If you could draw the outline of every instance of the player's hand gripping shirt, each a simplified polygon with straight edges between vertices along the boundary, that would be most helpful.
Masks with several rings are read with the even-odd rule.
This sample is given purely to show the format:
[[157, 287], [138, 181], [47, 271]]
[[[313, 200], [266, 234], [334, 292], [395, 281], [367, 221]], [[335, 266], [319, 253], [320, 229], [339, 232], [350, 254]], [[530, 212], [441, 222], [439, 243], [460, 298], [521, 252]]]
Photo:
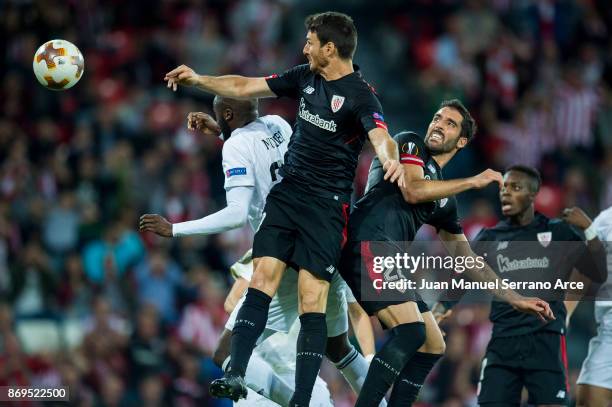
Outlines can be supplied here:
[[[349, 240], [354, 241], [412, 241], [420, 227], [425, 223], [430, 224], [438, 230], [442, 229], [454, 234], [462, 234], [462, 228], [459, 222], [457, 212], [457, 205], [455, 197], [444, 198], [436, 201], [417, 204], [411, 204], [406, 202], [398, 186], [389, 182], [384, 181], [384, 171], [378, 159], [374, 158], [371, 165], [365, 194], [356, 204], [349, 223]], [[423, 167], [425, 179], [436, 180], [443, 180], [441, 170], [431, 155], [421, 137], [412, 132], [402, 132], [393, 137], [398, 145], [400, 153], [400, 160], [402, 164], [416, 165]]]
[[230, 138], [225, 142], [222, 150], [225, 181], [224, 186], [226, 190], [235, 187], [247, 186], [256, 188], [249, 204], [248, 220], [253, 230], [257, 230], [261, 222], [266, 197], [273, 185], [280, 181], [281, 177], [277, 171], [283, 166], [283, 160], [288, 147], [292, 132], [291, 128], [285, 120], [278, 116], [268, 115], [259, 118], [245, 126], [233, 131]]
[[273, 75], [267, 79], [268, 86], [278, 96], [284, 96], [296, 99], [299, 103], [295, 129], [281, 173], [287, 180], [299, 184], [313, 194], [326, 197], [331, 196], [344, 202], [349, 200], [358, 159], [368, 132], [377, 127], [387, 129], [383, 116], [382, 108], [373, 90], [363, 79], [357, 67], [354, 72], [337, 80], [327, 81], [318, 74], [311, 72], [309, 64], [296, 66], [280, 75]]

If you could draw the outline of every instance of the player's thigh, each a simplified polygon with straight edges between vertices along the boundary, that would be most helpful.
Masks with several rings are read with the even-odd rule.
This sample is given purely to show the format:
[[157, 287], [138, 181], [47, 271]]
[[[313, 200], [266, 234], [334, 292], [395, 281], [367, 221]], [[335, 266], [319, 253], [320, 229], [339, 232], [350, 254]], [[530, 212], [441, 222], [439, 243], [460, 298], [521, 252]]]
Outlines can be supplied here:
[[409, 301], [399, 304], [390, 305], [376, 312], [377, 317], [386, 328], [391, 329], [402, 324], [418, 322], [424, 322], [423, 317], [419, 310], [417, 302]]
[[608, 394], [608, 400], [612, 400], [612, 356], [612, 344], [605, 334], [600, 333], [598, 336], [593, 337], [589, 343], [588, 355], [583, 362], [581, 370], [577, 382], [579, 390], [582, 388], [591, 400], [591, 393], [596, 395], [592, 397], [606, 396]]
[[272, 257], [280, 260], [287, 263], [293, 254], [297, 234], [296, 227], [293, 221], [295, 214], [295, 210], [292, 191], [281, 184], [277, 184], [268, 195], [264, 209], [263, 220], [254, 237], [252, 257], [254, 258]]
[[310, 198], [301, 202], [301, 206], [297, 208], [294, 223], [296, 224], [297, 234], [294, 252], [291, 261], [321, 279], [331, 281], [338, 267], [342, 249], [346, 234], [347, 216], [347, 206], [337, 201], [315, 197]]
[[607, 388], [585, 384], [577, 384], [577, 398], [576, 407], [608, 407], [612, 406], [612, 390]]
[[324, 313], [326, 309], [328, 295], [330, 284], [327, 280], [321, 278], [306, 269], [300, 268], [298, 276], [298, 300], [299, 312], [300, 314], [314, 312]]
[[421, 310], [423, 319], [425, 323], [426, 333], [426, 340], [425, 342], [418, 351], [420, 352], [434, 354], [444, 354], [446, 347], [443, 335], [431, 311], [423, 312]]
[[272, 257], [263, 257], [254, 259], [254, 271], [249, 286], [264, 292], [270, 296], [273, 296], [276, 292], [279, 286], [284, 273], [287, 266], [286, 263], [279, 259]]
[[529, 395], [528, 400], [530, 404], [538, 406], [567, 406], [569, 402], [568, 385], [565, 372], [557, 370], [538, 370], [532, 371], [525, 371], [524, 382]]
[[518, 369], [499, 365], [489, 365], [486, 357], [482, 360], [480, 380], [478, 384], [478, 401], [479, 405], [489, 407], [512, 407], [520, 405], [523, 384], [520, 371]]

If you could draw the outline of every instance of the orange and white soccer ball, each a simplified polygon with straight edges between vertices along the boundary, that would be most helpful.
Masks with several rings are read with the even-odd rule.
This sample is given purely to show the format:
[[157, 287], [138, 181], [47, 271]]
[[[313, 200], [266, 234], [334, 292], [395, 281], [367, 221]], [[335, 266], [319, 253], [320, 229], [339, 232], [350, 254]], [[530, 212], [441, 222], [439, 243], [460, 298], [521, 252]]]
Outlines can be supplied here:
[[71, 88], [79, 81], [83, 74], [84, 70], [84, 59], [78, 48], [73, 44], [65, 40], [58, 39], [47, 42], [40, 46], [34, 55], [33, 66], [33, 70], [39, 83], [51, 90], [63, 90]]

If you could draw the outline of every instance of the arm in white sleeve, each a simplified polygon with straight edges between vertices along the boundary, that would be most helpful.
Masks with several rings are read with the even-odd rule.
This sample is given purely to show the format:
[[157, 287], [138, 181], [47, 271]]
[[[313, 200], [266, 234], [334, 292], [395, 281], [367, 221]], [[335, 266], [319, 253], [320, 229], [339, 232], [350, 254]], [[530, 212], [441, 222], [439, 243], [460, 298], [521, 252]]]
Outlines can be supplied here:
[[254, 192], [254, 187], [248, 186], [238, 186], [227, 189], [226, 193], [227, 207], [219, 211], [200, 219], [173, 224], [172, 229], [173, 236], [184, 236], [198, 234], [212, 234], [219, 233], [240, 227], [246, 224], [248, 215], [249, 204]]

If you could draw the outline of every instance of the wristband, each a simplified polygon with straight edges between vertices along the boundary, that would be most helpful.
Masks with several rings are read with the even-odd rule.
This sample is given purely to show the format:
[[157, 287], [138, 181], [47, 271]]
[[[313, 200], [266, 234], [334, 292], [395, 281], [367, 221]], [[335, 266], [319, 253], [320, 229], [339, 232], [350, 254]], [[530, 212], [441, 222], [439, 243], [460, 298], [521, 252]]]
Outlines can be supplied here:
[[596, 229], [593, 223], [588, 227], [588, 228], [584, 230], [585, 237], [587, 241], [589, 241], [597, 237], [597, 234]]

